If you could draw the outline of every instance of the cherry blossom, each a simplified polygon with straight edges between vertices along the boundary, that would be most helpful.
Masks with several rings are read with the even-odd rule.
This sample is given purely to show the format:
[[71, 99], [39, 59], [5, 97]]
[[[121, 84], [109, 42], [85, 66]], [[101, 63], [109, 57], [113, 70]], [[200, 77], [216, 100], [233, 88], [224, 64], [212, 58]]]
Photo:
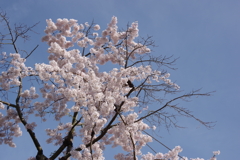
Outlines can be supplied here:
[[[104, 30], [100, 31], [100, 25], [86, 22], [78, 25], [78, 21], [73, 19], [57, 19], [56, 23], [50, 19], [46, 20], [47, 24], [45, 31], [45, 35], [41, 40], [49, 45], [48, 52], [48, 62], [38, 63], [31, 67], [26, 66], [27, 57], [25, 58], [19, 53], [2, 53], [2, 62], [7, 63], [6, 59], [9, 59], [7, 70], [3, 71], [0, 76], [0, 87], [5, 92], [16, 90], [11, 96], [15, 96], [15, 101], [4, 99], [0, 99], [0, 144], [7, 144], [11, 147], [16, 147], [13, 137], [20, 137], [23, 129], [28, 132], [35, 145], [38, 152], [36, 159], [47, 158], [43, 153], [43, 149], [37, 139], [39, 135], [33, 131], [38, 127], [37, 120], [29, 118], [33, 116], [42, 120], [43, 122], [48, 121], [48, 113], [53, 116], [58, 125], [51, 128], [46, 128], [46, 134], [49, 138], [45, 142], [54, 144], [56, 148], [52, 155], [47, 159], [55, 159], [58, 157], [63, 160], [70, 157], [81, 160], [103, 160], [105, 147], [107, 145], [114, 147], [120, 146], [127, 154], [121, 153], [117, 154], [114, 158], [118, 160], [132, 160], [140, 159], [145, 160], [168, 159], [176, 160], [181, 159], [188, 159], [178, 155], [183, 150], [179, 145], [165, 154], [159, 152], [155, 154], [149, 153], [143, 154], [141, 149], [154, 140], [152, 137], [144, 132], [158, 128], [145, 120], [167, 107], [173, 107], [176, 111], [185, 112], [185, 110], [169, 105], [173, 101], [184, 98], [202, 95], [195, 92], [178, 97], [163, 104], [162, 108], [153, 111], [148, 105], [145, 105], [143, 96], [149, 100], [156, 100], [155, 96], [155, 92], [175, 92], [181, 88], [169, 79], [170, 73], [153, 66], [160, 66], [165, 64], [164, 59], [154, 58], [150, 57], [152, 42], [149, 38], [145, 39], [138, 39], [139, 35], [138, 22], [134, 22], [124, 31], [119, 32], [117, 24], [118, 22], [117, 17], [112, 17], [111, 21]], [[34, 84], [40, 84], [37, 86], [32, 85], [29, 87], [26, 85], [27, 79], [35, 76]], [[101, 68], [105, 63], [109, 68], [105, 72]], [[211, 159], [216, 159], [216, 155], [221, 154], [218, 150]], [[79, 144], [73, 143], [75, 139], [80, 139]], [[20, 128], [19, 123], [23, 124], [26, 128]], [[29, 160], [35, 159], [34, 157], [30, 157]], [[144, 59], [147, 55], [149, 59]], [[201, 160], [199, 158], [191, 160]]]

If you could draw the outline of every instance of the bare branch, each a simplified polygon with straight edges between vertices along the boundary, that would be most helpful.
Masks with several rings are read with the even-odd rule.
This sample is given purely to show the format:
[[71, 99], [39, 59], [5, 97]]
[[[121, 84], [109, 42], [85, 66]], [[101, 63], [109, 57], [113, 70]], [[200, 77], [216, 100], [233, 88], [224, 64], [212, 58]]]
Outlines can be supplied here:
[[31, 56], [32, 53], [37, 49], [39, 45], [38, 45], [24, 58], [26, 59], [30, 56]]
[[165, 104], [165, 105], [154, 111], [153, 111], [145, 116], [144, 116], [140, 118], [136, 121], [134, 122], [138, 122], [144, 119], [146, 119], [146, 118], [151, 116], [162, 110], [170, 105], [170, 103], [172, 103], [174, 101], [179, 100], [177, 99], [189, 98], [193, 96], [210, 96], [210, 93], [203, 93], [205, 94], [199, 93], [195, 93], [199, 91], [199, 90], [195, 91], [192, 91], [192, 93], [187, 94], [174, 98], [166, 103]]

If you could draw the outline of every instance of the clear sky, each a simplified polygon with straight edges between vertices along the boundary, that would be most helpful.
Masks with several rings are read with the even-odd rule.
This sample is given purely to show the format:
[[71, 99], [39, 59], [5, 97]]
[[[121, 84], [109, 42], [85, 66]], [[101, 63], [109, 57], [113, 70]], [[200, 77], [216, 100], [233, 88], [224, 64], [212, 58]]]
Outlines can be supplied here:
[[[50, 18], [54, 21], [58, 18], [72, 18], [77, 19], [79, 23], [90, 22], [94, 19], [94, 21], [104, 28], [110, 20], [113, 15], [118, 17], [119, 28], [123, 28], [129, 23], [138, 21], [141, 36], [152, 35], [158, 48], [154, 48], [154, 54], [179, 57], [175, 66], [179, 70], [170, 71], [172, 80], [178, 84], [185, 93], [194, 89], [202, 88], [202, 92], [216, 91], [211, 97], [205, 97], [193, 98], [191, 102], [187, 103], [183, 102], [179, 104], [190, 108], [197, 117], [206, 121], [215, 121], [215, 128], [208, 130], [192, 119], [180, 119], [179, 124], [188, 128], [182, 129], [176, 129], [172, 128], [168, 133], [164, 128], [160, 129], [158, 139], [170, 148], [180, 145], [183, 149], [181, 155], [191, 158], [201, 157], [207, 159], [212, 156], [212, 151], [220, 150], [221, 154], [218, 156], [218, 160], [235, 160], [239, 157], [240, 139], [240, 84], [240, 73], [239, 69], [240, 53], [240, 0], [128, 0], [39, 0], [0, 0], [0, 6], [3, 11], [6, 11], [10, 19], [11, 23], [21, 23], [29, 25], [40, 22], [35, 30], [38, 34], [33, 35], [30, 41], [22, 44], [21, 48], [31, 51], [38, 43], [40, 46], [34, 54], [32, 59], [32, 63], [36, 61], [40, 62], [46, 58], [47, 54], [47, 46], [41, 42], [41, 38], [44, 34], [46, 24], [45, 20]], [[17, 144], [17, 148], [12, 149], [7, 146], [0, 146], [0, 160], [8, 160], [25, 159], [36, 154], [32, 144], [28, 139], [28, 134], [16, 139]], [[150, 145], [158, 151], [164, 153], [168, 150], [156, 142]], [[114, 153], [122, 150], [118, 148], [112, 152], [106, 150], [106, 160], [112, 159]], [[50, 153], [55, 149], [48, 146], [44, 146], [44, 150]]]

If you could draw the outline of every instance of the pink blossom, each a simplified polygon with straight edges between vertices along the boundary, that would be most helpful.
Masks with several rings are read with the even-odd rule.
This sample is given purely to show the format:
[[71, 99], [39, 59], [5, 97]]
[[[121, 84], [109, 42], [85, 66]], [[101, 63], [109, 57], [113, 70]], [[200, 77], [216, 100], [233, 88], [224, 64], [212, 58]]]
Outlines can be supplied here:
[[96, 31], [100, 29], [100, 26], [99, 25], [95, 25], [94, 27], [94, 31], [95, 29]]

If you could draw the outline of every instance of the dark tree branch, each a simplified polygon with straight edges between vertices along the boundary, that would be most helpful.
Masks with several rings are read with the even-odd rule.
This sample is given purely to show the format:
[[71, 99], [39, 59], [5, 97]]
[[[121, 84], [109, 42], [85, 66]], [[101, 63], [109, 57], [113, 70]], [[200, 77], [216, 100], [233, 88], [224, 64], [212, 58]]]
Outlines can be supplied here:
[[166, 103], [165, 104], [165, 105], [158, 109], [154, 111], [153, 111], [145, 116], [142, 117], [135, 121], [136, 122], [138, 122], [148, 117], [153, 115], [167, 107], [174, 101], [179, 100], [177, 99], [188, 98], [194, 96], [210, 96], [210, 93], [205, 93], [203, 94], [199, 93], [195, 93], [199, 90], [195, 91], [191, 92], [193, 93], [183, 95], [175, 98], [171, 100]]
[[30, 56], [31, 56], [32, 53], [37, 49], [39, 45], [38, 45], [24, 58], [26, 59]]

